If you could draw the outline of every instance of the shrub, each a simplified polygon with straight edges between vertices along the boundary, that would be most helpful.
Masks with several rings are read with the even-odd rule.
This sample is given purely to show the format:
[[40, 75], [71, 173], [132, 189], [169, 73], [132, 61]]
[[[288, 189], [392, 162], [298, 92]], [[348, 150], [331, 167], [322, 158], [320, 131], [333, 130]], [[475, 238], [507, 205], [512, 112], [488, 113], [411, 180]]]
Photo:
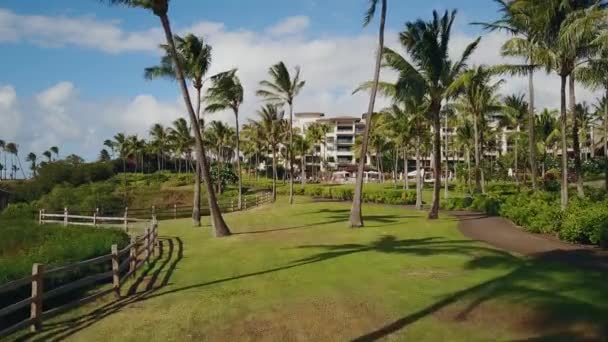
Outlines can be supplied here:
[[598, 244], [604, 246], [608, 246], [608, 202], [593, 203], [588, 201], [573, 201], [565, 214], [561, 230], [559, 232], [559, 238], [573, 242]]
[[473, 210], [480, 211], [493, 216], [499, 215], [500, 209], [503, 199], [499, 196], [491, 194], [487, 194], [483, 195], [475, 195], [472, 200], [471, 207]]
[[1, 212], [0, 217], [1, 218], [6, 220], [11, 219], [31, 219], [35, 217], [37, 212], [37, 208], [30, 204], [26, 203], [18, 203], [14, 204], [9, 204], [5, 210]]
[[473, 202], [473, 198], [469, 196], [465, 197], [450, 197], [446, 200], [442, 200], [441, 204], [441, 208], [443, 209], [450, 210], [460, 210], [469, 209], [471, 206]]
[[551, 233], [559, 230], [561, 223], [561, 212], [559, 204], [554, 196], [542, 193], [536, 193], [531, 195], [527, 194], [521, 194], [513, 196], [509, 196], [501, 206], [500, 215], [511, 220], [516, 224], [531, 232], [538, 233]]

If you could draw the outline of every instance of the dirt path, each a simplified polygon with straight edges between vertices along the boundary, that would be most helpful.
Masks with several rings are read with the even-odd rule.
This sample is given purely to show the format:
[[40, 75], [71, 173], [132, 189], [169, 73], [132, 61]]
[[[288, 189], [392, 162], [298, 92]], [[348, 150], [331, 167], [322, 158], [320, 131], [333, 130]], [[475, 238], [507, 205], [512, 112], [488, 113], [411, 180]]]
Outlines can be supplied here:
[[510, 252], [543, 259], [560, 262], [587, 268], [608, 270], [608, 251], [593, 247], [571, 244], [561, 241], [551, 236], [528, 233], [517, 227], [510, 221], [500, 217], [489, 217], [483, 214], [467, 212], [451, 212], [451, 214], [459, 219], [458, 229], [466, 236], [475, 240], [482, 241], [500, 249]]

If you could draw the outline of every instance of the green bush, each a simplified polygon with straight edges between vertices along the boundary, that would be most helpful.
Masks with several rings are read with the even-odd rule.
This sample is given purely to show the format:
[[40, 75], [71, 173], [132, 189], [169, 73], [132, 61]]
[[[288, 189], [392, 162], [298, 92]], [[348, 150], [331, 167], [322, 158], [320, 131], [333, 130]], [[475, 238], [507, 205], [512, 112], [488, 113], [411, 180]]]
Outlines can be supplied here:
[[476, 195], [474, 196], [470, 207], [474, 210], [483, 212], [488, 215], [495, 216], [499, 215], [500, 210], [503, 200], [500, 196], [492, 194], [486, 194], [484, 195]]
[[465, 197], [450, 197], [446, 200], [442, 200], [441, 204], [441, 208], [447, 210], [465, 210], [470, 208], [473, 202], [473, 198], [469, 196]]
[[562, 215], [558, 201], [553, 195], [544, 193], [537, 193], [533, 194], [521, 194], [513, 196], [509, 196], [501, 206], [500, 215], [509, 219], [526, 230], [535, 233], [550, 233], [559, 231], [561, 224]]
[[580, 200], [578, 201], [573, 201], [568, 208], [564, 216], [563, 224], [559, 233], [559, 238], [569, 241], [579, 243], [587, 243], [598, 244], [602, 246], [608, 246], [608, 202], [593, 203], [589, 201]]
[[32, 205], [27, 203], [17, 203], [13, 204], [9, 204], [7, 208], [0, 213], [0, 218], [5, 220], [14, 219], [31, 219], [35, 217], [38, 209]]

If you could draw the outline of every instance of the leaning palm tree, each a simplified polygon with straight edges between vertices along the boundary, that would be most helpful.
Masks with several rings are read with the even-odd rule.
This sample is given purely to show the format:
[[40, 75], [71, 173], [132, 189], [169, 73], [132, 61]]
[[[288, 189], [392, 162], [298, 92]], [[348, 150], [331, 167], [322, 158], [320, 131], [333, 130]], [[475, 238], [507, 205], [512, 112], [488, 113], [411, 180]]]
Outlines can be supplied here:
[[52, 156], [51, 152], [47, 150], [42, 153], [43, 156], [47, 158], [47, 162], [51, 162], [52, 158]]
[[185, 66], [178, 53], [172, 33], [168, 14], [169, 4], [169, 0], [100, 0], [114, 4], [121, 4], [133, 7], [139, 7], [150, 10], [160, 19], [167, 43], [168, 49], [172, 58], [176, 79], [182, 95], [190, 120], [194, 136], [196, 151], [196, 158], [201, 167], [201, 172], [207, 188], [207, 194], [212, 222], [216, 236], [226, 236], [231, 234], [229, 229], [222, 216], [211, 181], [209, 166], [207, 162], [198, 119], [193, 107], [185, 79]]
[[446, 11], [442, 17], [434, 10], [432, 20], [428, 22], [421, 20], [406, 23], [406, 30], [400, 33], [400, 41], [410, 55], [411, 62], [391, 49], [384, 48], [384, 56], [386, 66], [398, 72], [397, 89], [409, 90], [413, 89], [426, 95], [428, 104], [427, 111], [433, 131], [433, 154], [434, 175], [433, 202], [428, 217], [432, 219], [438, 219], [439, 203], [439, 196], [441, 185], [441, 124], [440, 115], [442, 107], [442, 103], [449, 95], [448, 90], [459, 76], [465, 71], [467, 61], [478, 45], [480, 37], [468, 45], [459, 59], [454, 62], [449, 56], [449, 43], [451, 35], [451, 30], [456, 14], [455, 10], [450, 13]]
[[236, 158], [238, 178], [238, 205], [239, 211], [242, 207], [242, 174], [240, 158], [239, 110], [240, 105], [243, 103], [244, 95], [243, 87], [236, 73], [238, 69], [234, 69], [229, 71], [221, 73], [212, 77], [212, 85], [207, 91], [207, 95], [204, 100], [209, 103], [204, 111], [212, 113], [228, 109], [232, 110], [235, 116], [236, 148]]
[[[14, 143], [10, 142], [6, 144], [6, 152], [13, 155], [13, 158], [16, 159], [19, 166], [19, 168], [22, 172], [24, 178], [25, 180], [26, 176], [24, 171], [21, 165], [20, 159], [18, 153], [18, 145]], [[16, 166], [13, 159], [13, 177], [15, 178], [17, 177], [15, 167], [16, 169]]]
[[57, 146], [53, 146], [49, 148], [49, 152], [50, 150], [55, 156], [56, 160], [59, 159], [59, 148]]
[[37, 157], [35, 153], [31, 152], [26, 156], [26, 161], [30, 162], [30, 170], [32, 171], [33, 177], [36, 177], [37, 173]]
[[[270, 80], [264, 80], [259, 83], [261, 88], [255, 94], [264, 98], [267, 102], [277, 104], [288, 105], [290, 110], [289, 129], [289, 143], [290, 147], [288, 151], [292, 151], [293, 135], [293, 115], [294, 99], [300, 92], [305, 85], [305, 81], [300, 79], [300, 67], [296, 65], [294, 75], [292, 76], [285, 64], [282, 61], [270, 67], [269, 72]], [[290, 189], [289, 202], [293, 205], [293, 156], [289, 153], [290, 181]]]
[[[365, 126], [361, 149], [361, 157], [358, 164], [356, 181], [353, 202], [351, 209], [349, 221], [349, 227], [354, 228], [363, 227], [364, 223], [361, 209], [363, 186], [363, 175], [365, 166], [371, 127], [371, 120], [367, 120], [369, 121]], [[378, 47], [376, 53], [376, 58], [374, 71], [373, 82], [370, 93], [370, 98], [367, 113], [367, 118], [370, 119], [374, 112], [375, 102], [378, 88], [384, 43], [385, 28], [387, 8], [387, 0], [381, 0], [381, 9], [378, 40]], [[374, 17], [380, 0], [370, 0], [369, 6], [365, 14], [363, 25], [364, 27], [369, 25]]]

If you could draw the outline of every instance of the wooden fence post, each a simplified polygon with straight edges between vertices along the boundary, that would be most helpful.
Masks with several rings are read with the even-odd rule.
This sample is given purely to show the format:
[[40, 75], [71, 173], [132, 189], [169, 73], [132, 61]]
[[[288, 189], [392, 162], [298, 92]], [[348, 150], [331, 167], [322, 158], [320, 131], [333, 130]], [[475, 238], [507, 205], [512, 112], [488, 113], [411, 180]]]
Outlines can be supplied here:
[[152, 216], [155, 216], [156, 214], [155, 205], [152, 205], [152, 210], [151, 208], [152, 212]]
[[93, 226], [96, 227], [97, 227], [97, 212], [94, 212], [93, 217]]
[[128, 231], [128, 207], [125, 207], [124, 218], [124, 230], [127, 231]]
[[44, 267], [42, 264], [34, 263], [32, 269], [31, 297], [32, 301], [30, 305], [30, 319], [32, 319], [32, 323], [30, 327], [31, 332], [37, 332], [41, 330], [42, 326], [42, 307], [43, 303], [42, 299], [43, 295], [43, 273]]
[[136, 238], [135, 236], [131, 236], [131, 238], [130, 242], [132, 246], [131, 246], [129, 254], [129, 261], [130, 259], [129, 268], [129, 272], [131, 272], [133, 278], [135, 278], [135, 267], [137, 263], [136, 256], [137, 258], [137, 253]]
[[39, 225], [42, 225], [42, 209], [40, 209], [39, 212]]
[[174, 219], [177, 219], [177, 206], [178, 205], [174, 204]]
[[120, 291], [120, 283], [119, 264], [118, 247], [115, 243], [111, 246], [112, 264], [112, 282], [115, 295], [118, 300], [121, 296]]
[[150, 228], [146, 228], [145, 231], [144, 247], [145, 247], [145, 260], [147, 264], [149, 264], [149, 260], [150, 252], [149, 248], [150, 240]]
[[230, 209], [231, 207], [230, 211], [233, 212], [234, 210], [234, 200], [231, 200], [231, 205]]
[[64, 220], [63, 225], [66, 226], [68, 225], [68, 209], [66, 206], [64, 209]]
[[244, 203], [243, 209], [247, 209], [247, 198], [243, 198], [243, 203], [244, 201], [243, 205]]

